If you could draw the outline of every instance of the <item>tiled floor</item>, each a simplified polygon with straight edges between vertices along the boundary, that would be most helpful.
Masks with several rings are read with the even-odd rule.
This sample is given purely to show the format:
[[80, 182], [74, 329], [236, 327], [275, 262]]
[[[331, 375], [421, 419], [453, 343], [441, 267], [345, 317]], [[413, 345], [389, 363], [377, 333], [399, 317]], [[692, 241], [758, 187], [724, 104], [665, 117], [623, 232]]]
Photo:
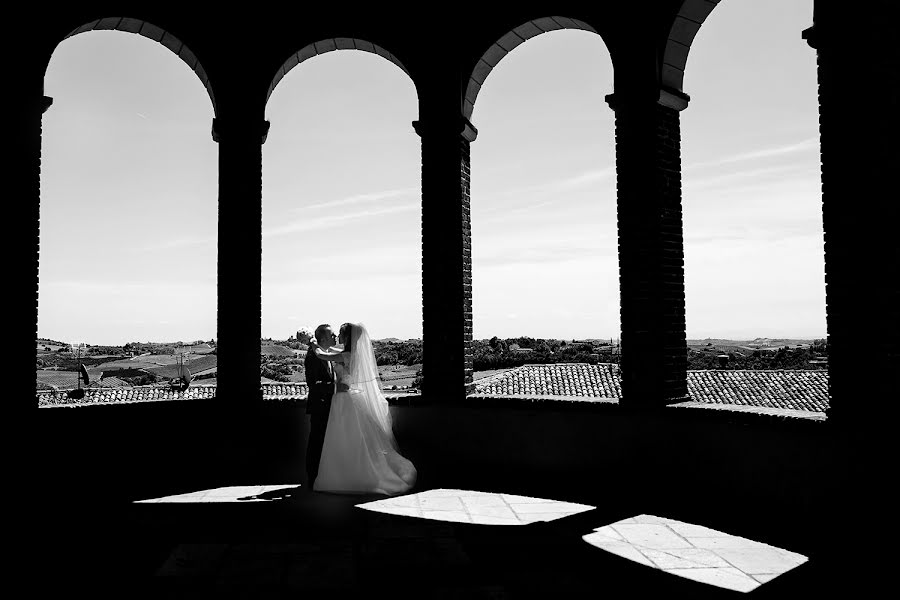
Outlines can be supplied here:
[[437, 489], [360, 504], [359, 508], [382, 513], [429, 519], [489, 525], [523, 525], [540, 521], [547, 522], [591, 510], [595, 507], [582, 504], [508, 494], [449, 489]]
[[286, 496], [285, 491], [297, 489], [296, 483], [286, 485], [253, 485], [231, 486], [200, 490], [185, 493], [135, 501], [136, 504], [171, 503], [224, 503], [247, 502], [263, 502], [270, 501]]
[[594, 532], [583, 536], [584, 540], [597, 547], [641, 564], [696, 581], [743, 592], [748, 592], [807, 561], [803, 555], [744, 538], [727, 534], [704, 527], [649, 515], [640, 515], [597, 528]]
[[[53, 532], [57, 539], [67, 539], [68, 572], [95, 585], [113, 574], [130, 578], [130, 590], [145, 590], [144, 597], [163, 598], [293, 598], [366, 593], [375, 586], [389, 585], [393, 597], [426, 598], [460, 598], [581, 597], [587, 593], [619, 597], [715, 598], [752, 589], [757, 599], [791, 597], [823, 588], [820, 578], [830, 573], [820, 560], [720, 532], [702, 525], [645, 515], [623, 519], [619, 501], [600, 494], [595, 506], [556, 498], [463, 489], [433, 489], [398, 497], [333, 495], [309, 492], [294, 484], [225, 485], [139, 499], [122, 512], [100, 507], [91, 519], [65, 520], [67, 530]], [[60, 576], [46, 584], [69, 590], [72, 581]], [[740, 518], [732, 521], [744, 533], [758, 531]], [[105, 556], [106, 567], [95, 566], [95, 556]]]

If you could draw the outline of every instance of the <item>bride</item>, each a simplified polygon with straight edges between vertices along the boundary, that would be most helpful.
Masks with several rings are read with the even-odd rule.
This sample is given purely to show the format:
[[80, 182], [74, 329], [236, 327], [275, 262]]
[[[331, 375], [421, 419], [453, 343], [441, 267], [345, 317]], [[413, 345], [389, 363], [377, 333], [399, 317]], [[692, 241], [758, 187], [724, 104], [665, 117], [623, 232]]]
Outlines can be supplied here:
[[333, 363], [336, 386], [336, 392], [332, 399], [318, 472], [313, 490], [343, 493], [376, 493], [390, 495], [406, 492], [415, 484], [417, 472], [413, 464], [399, 453], [392, 429], [392, 422], [387, 401], [379, 387], [376, 362], [369, 334], [363, 324], [344, 323], [339, 330], [339, 342], [343, 343], [343, 350], [324, 350], [311, 340], [310, 350], [315, 352], [318, 357]]

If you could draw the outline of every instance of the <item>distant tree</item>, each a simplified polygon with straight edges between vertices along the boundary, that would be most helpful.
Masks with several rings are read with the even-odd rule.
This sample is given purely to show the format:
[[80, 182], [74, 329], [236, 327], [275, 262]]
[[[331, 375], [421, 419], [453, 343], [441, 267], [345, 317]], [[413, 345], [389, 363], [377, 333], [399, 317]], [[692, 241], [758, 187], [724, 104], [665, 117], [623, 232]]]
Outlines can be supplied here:
[[534, 348], [535, 341], [533, 338], [526, 336], [515, 338], [516, 339], [506, 340], [510, 343], [518, 343], [521, 348]]

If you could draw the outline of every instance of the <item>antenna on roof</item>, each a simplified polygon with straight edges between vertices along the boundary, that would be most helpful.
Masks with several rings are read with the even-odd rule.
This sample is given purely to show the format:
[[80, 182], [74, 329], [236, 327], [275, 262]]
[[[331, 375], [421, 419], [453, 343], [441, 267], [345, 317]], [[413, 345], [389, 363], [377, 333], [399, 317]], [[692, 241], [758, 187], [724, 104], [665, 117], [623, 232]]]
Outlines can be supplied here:
[[70, 344], [75, 354], [78, 366], [77, 370], [78, 374], [77, 379], [77, 388], [69, 391], [66, 397], [73, 399], [81, 399], [85, 397], [85, 392], [81, 387], [81, 382], [83, 378], [86, 386], [89, 384], [89, 377], [86, 369], [81, 360], [81, 349], [84, 345], [83, 341]]
[[177, 385], [182, 392], [187, 390], [193, 378], [193, 376], [188, 366], [184, 364], [185, 353], [180, 351], [178, 356], [179, 368], [179, 379], [181, 383]]

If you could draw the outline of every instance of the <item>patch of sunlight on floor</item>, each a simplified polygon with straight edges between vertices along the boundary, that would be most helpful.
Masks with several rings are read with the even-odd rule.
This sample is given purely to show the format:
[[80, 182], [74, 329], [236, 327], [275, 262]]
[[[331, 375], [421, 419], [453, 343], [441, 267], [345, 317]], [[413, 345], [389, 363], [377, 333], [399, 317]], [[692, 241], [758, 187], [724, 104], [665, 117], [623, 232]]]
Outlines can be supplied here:
[[748, 592], [807, 561], [803, 555], [744, 538], [731, 535], [700, 526], [648, 515], [641, 515], [598, 528], [583, 537], [586, 542], [609, 552], [656, 569], [700, 582], [742, 592]]
[[265, 485], [229, 486], [196, 491], [150, 499], [133, 501], [135, 503], [225, 503], [248, 502], [262, 502], [280, 499], [290, 495], [298, 488], [297, 483], [287, 485]]
[[377, 512], [436, 520], [491, 525], [523, 525], [539, 521], [551, 521], [594, 509], [593, 506], [560, 501], [507, 494], [451, 489], [436, 489], [423, 492], [389, 498], [356, 505], [360, 508]]

